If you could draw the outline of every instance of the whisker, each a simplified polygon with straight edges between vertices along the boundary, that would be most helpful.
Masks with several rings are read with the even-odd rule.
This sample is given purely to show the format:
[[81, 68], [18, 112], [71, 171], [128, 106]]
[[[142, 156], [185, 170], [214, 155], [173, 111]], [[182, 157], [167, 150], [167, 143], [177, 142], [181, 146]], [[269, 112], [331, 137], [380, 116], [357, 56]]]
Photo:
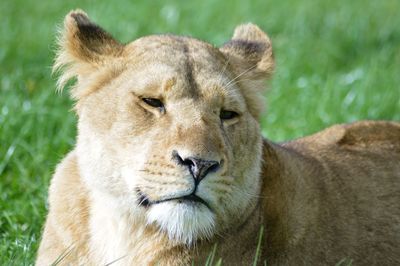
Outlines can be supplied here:
[[257, 64], [254, 64], [254, 65], [244, 71], [228, 82], [225, 86], [226, 87], [228, 87], [230, 85], [236, 80], [242, 76], [246, 74], [250, 71], [257, 67]]
[[249, 78], [245, 78], [243, 79], [238, 79], [235, 81], [229, 84], [231, 86], [232, 86], [241, 82], [246, 81], [252, 81], [254, 80]]
[[223, 76], [224, 73], [225, 75], [225, 72], [230, 61], [230, 56], [226, 61], [222, 70], [219, 75], [218, 80], [221, 80]]
[[[228, 58], [225, 62], [223, 67], [221, 71], [219, 71], [217, 79], [215, 80], [220, 81], [221, 81], [225, 72], [230, 61], [230, 58]], [[205, 87], [208, 87], [211, 83], [214, 80], [212, 79], [208, 79], [206, 84]]]

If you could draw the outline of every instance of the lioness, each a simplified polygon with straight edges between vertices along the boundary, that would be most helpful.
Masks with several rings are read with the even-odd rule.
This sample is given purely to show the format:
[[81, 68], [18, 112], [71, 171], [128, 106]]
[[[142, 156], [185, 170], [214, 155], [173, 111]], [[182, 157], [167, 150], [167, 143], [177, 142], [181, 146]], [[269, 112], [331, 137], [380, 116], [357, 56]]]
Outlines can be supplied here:
[[269, 77], [274, 67], [271, 42], [265, 33], [253, 24], [238, 25], [231, 40], [220, 48], [192, 38], [169, 35], [147, 36], [125, 45], [120, 43], [101, 28], [90, 21], [85, 13], [78, 10], [67, 14], [55, 66], [61, 73], [58, 85], [60, 89], [72, 78], [78, 78], [72, 92], [79, 120], [77, 145], [57, 168], [49, 190], [49, 211], [37, 259], [37, 265], [59, 264], [64, 265], [179, 265], [200, 264], [221, 258], [224, 265], [249, 265], [253, 263], [273, 265], [333, 265], [352, 261], [354, 265], [400, 265], [400, 124], [395, 122], [361, 122], [348, 125], [337, 125], [309, 137], [282, 144], [275, 144], [262, 138], [258, 121], [264, 100], [261, 96], [265, 79]]

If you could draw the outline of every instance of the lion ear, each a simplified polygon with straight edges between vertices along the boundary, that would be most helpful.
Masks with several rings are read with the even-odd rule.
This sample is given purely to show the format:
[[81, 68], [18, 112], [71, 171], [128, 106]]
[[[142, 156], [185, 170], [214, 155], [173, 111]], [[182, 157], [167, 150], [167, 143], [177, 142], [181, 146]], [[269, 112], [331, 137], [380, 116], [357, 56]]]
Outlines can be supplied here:
[[262, 93], [265, 86], [265, 80], [271, 76], [274, 68], [274, 62], [271, 42], [268, 36], [256, 25], [249, 23], [236, 27], [232, 39], [221, 47], [220, 51], [224, 54], [232, 68], [234, 76], [232, 82], [240, 83], [243, 90], [243, 96], [245, 97], [249, 110], [255, 118], [259, 118], [264, 108], [264, 102]]
[[249, 80], [254, 81], [267, 79], [272, 74], [274, 67], [274, 62], [271, 42], [268, 36], [257, 26], [251, 23], [236, 26], [232, 39], [221, 47], [220, 51], [226, 55], [237, 77], [243, 80]]
[[73, 10], [65, 17], [64, 26], [61, 32], [58, 43], [59, 47], [57, 53], [55, 63], [52, 70], [61, 72], [58, 82], [58, 89], [62, 89], [69, 79], [73, 78], [86, 75], [101, 67], [108, 59], [119, 56], [123, 49], [123, 45], [118, 42], [108, 33], [100, 27], [92, 22], [90, 20], [86, 13], [81, 10]]

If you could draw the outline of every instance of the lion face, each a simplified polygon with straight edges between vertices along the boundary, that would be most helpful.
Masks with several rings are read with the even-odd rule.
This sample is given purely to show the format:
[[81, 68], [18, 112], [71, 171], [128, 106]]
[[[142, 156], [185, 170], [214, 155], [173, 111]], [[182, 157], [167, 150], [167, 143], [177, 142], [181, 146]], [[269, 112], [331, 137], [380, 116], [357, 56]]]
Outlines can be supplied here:
[[254, 25], [241, 26], [236, 31], [233, 40], [220, 49], [195, 39], [175, 36], [151, 36], [139, 39], [127, 45], [121, 45], [99, 27], [91, 23], [83, 12], [74, 12], [67, 16], [64, 37], [55, 67], [67, 67], [61, 77], [61, 83], [73, 76], [77, 77], [78, 81], [72, 92], [77, 101], [77, 110], [79, 117], [77, 146], [79, 166], [83, 179], [95, 195], [106, 195], [117, 202], [122, 211], [128, 212], [134, 221], [158, 228], [176, 243], [190, 244], [200, 239], [207, 239], [240, 225], [253, 209], [259, 193], [260, 184], [261, 136], [257, 119], [260, 112], [260, 83], [272, 70], [271, 46], [265, 34]]

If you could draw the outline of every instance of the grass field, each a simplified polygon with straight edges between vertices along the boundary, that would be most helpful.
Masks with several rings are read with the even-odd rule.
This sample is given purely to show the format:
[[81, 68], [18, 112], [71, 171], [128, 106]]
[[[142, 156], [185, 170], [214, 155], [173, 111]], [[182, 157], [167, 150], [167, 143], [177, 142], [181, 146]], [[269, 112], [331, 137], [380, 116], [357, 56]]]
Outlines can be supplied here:
[[76, 131], [76, 118], [71, 110], [72, 103], [65, 92], [60, 95], [55, 92], [55, 81], [51, 74], [56, 26], [62, 22], [63, 17], [69, 10], [79, 7], [87, 11], [91, 17], [123, 42], [148, 34], [169, 32], [194, 36], [218, 45], [224, 43], [231, 35], [235, 25], [249, 21], [255, 22], [268, 32], [273, 42], [277, 66], [267, 97], [268, 108], [261, 122], [264, 135], [275, 141], [299, 137], [319, 130], [332, 124], [367, 119], [400, 120], [400, 4], [399, 0], [368, 1], [360, 0], [314, 1], [298, 0], [220, 1], [211, 0], [193, 1], [85, 1], [40, 1], [2, 0], [0, 4], [0, 223], [0, 265], [29, 265], [33, 263], [46, 211], [46, 199], [49, 180], [56, 164], [74, 144]]

